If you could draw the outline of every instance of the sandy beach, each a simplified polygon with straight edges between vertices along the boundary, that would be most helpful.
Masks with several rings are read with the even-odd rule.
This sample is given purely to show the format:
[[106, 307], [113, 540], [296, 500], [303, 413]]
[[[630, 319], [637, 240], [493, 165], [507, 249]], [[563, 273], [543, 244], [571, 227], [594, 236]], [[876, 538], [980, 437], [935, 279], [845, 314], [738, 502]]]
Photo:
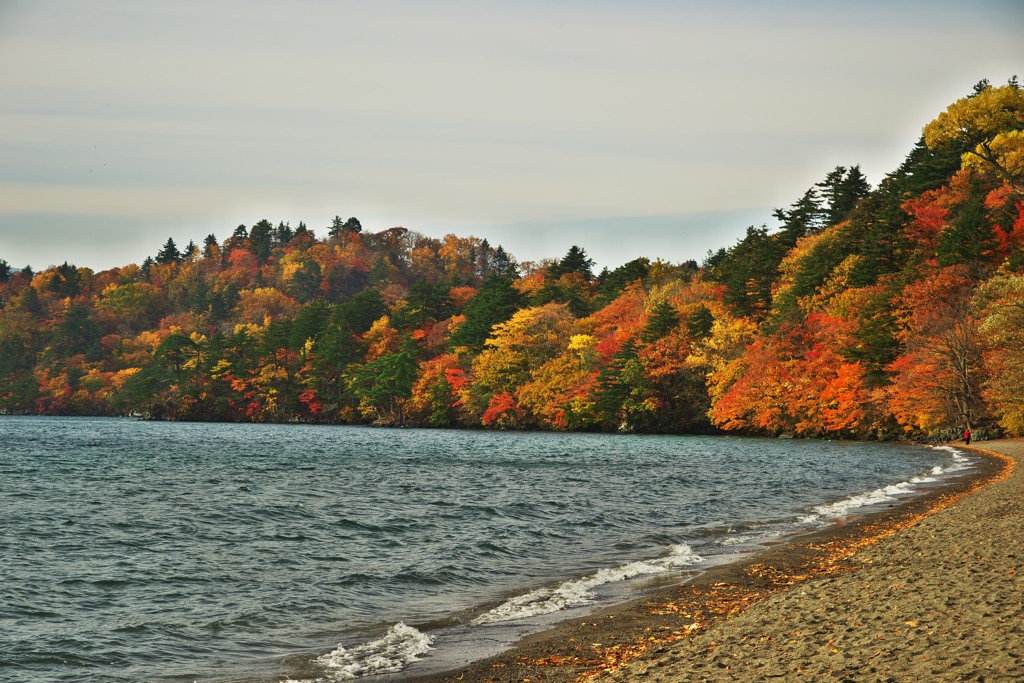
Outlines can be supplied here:
[[977, 477], [896, 508], [785, 543], [709, 571], [689, 582], [531, 637], [505, 653], [454, 672], [410, 679], [430, 683], [446, 681], [519, 682], [647, 681], [661, 683], [688, 681], [1024, 681], [1024, 474], [1016, 465], [1024, 456], [1024, 439], [982, 442], [971, 449], [989, 455]]

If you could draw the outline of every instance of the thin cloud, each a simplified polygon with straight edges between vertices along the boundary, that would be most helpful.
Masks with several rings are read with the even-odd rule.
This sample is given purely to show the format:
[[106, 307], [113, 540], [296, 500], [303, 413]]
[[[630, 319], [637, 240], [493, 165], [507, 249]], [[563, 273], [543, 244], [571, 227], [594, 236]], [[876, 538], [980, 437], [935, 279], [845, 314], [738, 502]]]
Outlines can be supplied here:
[[[788, 204], [836, 165], [860, 164], [874, 182], [898, 165], [927, 121], [982, 77], [1003, 81], [1022, 58], [1020, 11], [1005, 3], [861, 3], [853, 10], [812, 3], [671, 3], [649, 0], [626, 6], [610, 3], [297, 3], [183, 2], [159, 6], [110, 0], [82, 5], [41, 1], [8, 5], [0, 17], [0, 145], [0, 258], [31, 264], [80, 259], [87, 237], [66, 228], [59, 216], [83, 216], [144, 233], [111, 240], [102, 257], [82, 265], [107, 267], [144, 259], [137, 247], [204, 226], [229, 225], [238, 218], [322, 222], [337, 213], [360, 216], [369, 230], [400, 224], [422, 232], [490, 233], [514, 243], [525, 225], [567, 230], [583, 221], [597, 226], [632, 216], [662, 216], [661, 225], [684, 225], [667, 233], [639, 220], [651, 240], [665, 240], [658, 254], [677, 260], [699, 256], [708, 230], [680, 215], [734, 211]], [[594, 228], [584, 248], [616, 258], [615, 233]], [[959, 50], [968, 21], [988, 35], [985, 51]], [[559, 255], [535, 252], [550, 242], [535, 230], [520, 259]], [[9, 239], [30, 218], [39, 240]], [[719, 233], [725, 245], [746, 226]]]

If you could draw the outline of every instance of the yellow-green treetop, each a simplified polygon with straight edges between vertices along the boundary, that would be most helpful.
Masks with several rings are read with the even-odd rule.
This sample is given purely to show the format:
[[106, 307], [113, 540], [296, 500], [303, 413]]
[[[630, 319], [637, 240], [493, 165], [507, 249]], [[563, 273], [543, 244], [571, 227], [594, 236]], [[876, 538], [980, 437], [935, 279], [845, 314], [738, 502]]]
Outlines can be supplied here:
[[993, 172], [1019, 189], [1024, 169], [1024, 137], [1020, 136], [1024, 128], [1024, 91], [1012, 84], [1000, 87], [988, 87], [973, 95], [957, 101], [924, 128], [924, 142], [930, 149], [955, 141], [977, 145], [963, 155], [963, 167], [973, 167], [983, 172]]

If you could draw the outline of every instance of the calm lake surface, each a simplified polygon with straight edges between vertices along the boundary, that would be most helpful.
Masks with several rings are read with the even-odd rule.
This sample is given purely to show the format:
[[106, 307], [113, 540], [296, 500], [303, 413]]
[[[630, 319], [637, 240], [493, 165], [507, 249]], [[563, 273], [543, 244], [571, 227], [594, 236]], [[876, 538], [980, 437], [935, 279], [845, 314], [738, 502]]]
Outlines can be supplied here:
[[970, 469], [972, 461], [952, 449], [887, 444], [726, 438], [405, 430], [315, 426], [161, 423], [114, 419], [0, 417], [0, 681], [336, 681], [383, 673], [435, 666], [482, 654], [538, 626], [626, 596], [656, 580], [675, 579], [782, 534], [816, 527], [857, 511], [898, 501]]

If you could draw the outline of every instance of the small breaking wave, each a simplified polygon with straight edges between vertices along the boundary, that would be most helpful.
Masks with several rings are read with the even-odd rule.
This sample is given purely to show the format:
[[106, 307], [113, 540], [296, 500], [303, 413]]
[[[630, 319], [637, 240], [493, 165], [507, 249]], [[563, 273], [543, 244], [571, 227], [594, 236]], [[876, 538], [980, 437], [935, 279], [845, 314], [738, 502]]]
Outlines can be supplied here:
[[913, 491], [912, 486], [909, 482], [902, 482], [850, 497], [833, 503], [812, 507], [813, 513], [799, 518], [802, 523], [811, 523], [824, 519], [836, 519], [848, 516], [853, 510], [864, 507], [881, 504], [895, 500], [897, 496], [909, 494]]
[[591, 575], [565, 582], [557, 586], [540, 588], [509, 600], [473, 620], [473, 625], [487, 625], [553, 613], [564, 609], [592, 604], [594, 597], [593, 590], [602, 585], [644, 576], [661, 574], [700, 562], [701, 558], [686, 544], [671, 546], [669, 555], [659, 558], [633, 562], [614, 568], [602, 569]]
[[970, 459], [957, 449], [949, 446], [934, 446], [934, 450], [945, 450], [950, 452], [953, 462], [946, 466], [935, 466], [925, 474], [913, 477], [907, 481], [889, 485], [868, 492], [857, 494], [836, 502], [816, 506], [812, 508], [812, 513], [799, 518], [800, 522], [809, 524], [825, 519], [836, 519], [848, 516], [852, 511], [859, 508], [883, 504], [914, 493], [917, 487], [924, 484], [937, 482], [940, 476], [948, 475], [965, 470], [969, 467]]
[[949, 451], [954, 462], [946, 467], [937, 467], [932, 471], [937, 470], [939, 474], [949, 474], [965, 470], [970, 467], [971, 459], [961, 451], [954, 447], [950, 446], [932, 446], [932, 450]]
[[380, 639], [347, 648], [340, 646], [333, 651], [319, 657], [316, 661], [325, 671], [326, 675], [313, 680], [300, 681], [288, 680], [283, 683], [334, 683], [372, 675], [399, 672], [432, 649], [433, 638], [406, 624], [400, 622], [394, 626]]

